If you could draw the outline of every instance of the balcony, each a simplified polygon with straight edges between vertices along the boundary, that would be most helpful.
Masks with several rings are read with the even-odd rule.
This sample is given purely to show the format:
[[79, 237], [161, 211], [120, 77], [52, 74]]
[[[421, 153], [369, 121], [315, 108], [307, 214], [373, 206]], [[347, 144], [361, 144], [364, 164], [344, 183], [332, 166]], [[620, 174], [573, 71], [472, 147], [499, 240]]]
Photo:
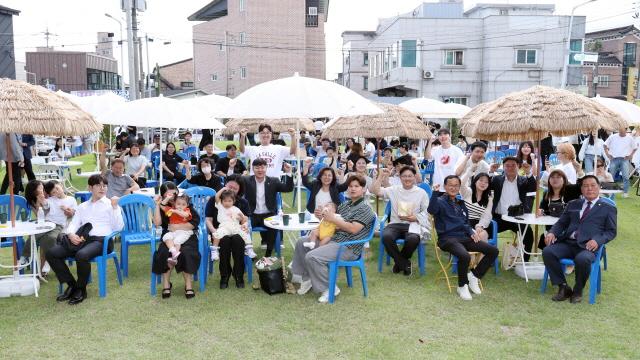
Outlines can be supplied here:
[[318, 27], [318, 15], [306, 15], [305, 26], [308, 27]]

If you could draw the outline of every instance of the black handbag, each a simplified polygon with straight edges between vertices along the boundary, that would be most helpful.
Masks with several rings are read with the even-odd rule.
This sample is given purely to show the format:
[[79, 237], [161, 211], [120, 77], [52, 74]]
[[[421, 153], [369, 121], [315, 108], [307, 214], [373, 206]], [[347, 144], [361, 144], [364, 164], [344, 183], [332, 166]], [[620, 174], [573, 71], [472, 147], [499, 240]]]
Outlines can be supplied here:
[[285, 292], [285, 285], [283, 275], [283, 270], [280, 266], [280, 268], [272, 270], [258, 272], [260, 283], [261, 289], [270, 295], [279, 294]]
[[84, 241], [76, 245], [72, 243], [66, 233], [60, 233], [56, 239], [56, 243], [69, 251], [76, 252], [79, 250], [91, 240], [89, 234], [92, 229], [92, 223], [86, 223], [79, 228], [76, 232], [76, 235], [84, 239]]
[[566, 205], [563, 201], [559, 203], [549, 203], [548, 210], [548, 215], [550, 216], [559, 218], [561, 216], [565, 209]]
[[524, 215], [524, 207], [521, 203], [520, 205], [516, 205], [510, 206], [508, 208], [508, 213], [507, 215], [511, 217], [522, 216]]

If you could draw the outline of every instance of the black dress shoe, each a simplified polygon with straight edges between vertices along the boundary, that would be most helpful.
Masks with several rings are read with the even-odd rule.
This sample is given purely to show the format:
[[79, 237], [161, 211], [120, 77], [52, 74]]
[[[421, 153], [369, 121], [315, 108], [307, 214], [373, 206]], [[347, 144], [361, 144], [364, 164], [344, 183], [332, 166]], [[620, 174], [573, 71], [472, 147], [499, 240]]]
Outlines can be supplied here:
[[228, 288], [228, 284], [229, 278], [227, 277], [225, 278], [221, 278], [220, 283], [220, 289], [224, 289]]
[[72, 296], [75, 290], [75, 287], [68, 285], [65, 291], [60, 295], [56, 298], [56, 301], [61, 302], [68, 301]]
[[573, 294], [573, 293], [572, 289], [565, 284], [566, 285], [560, 285], [559, 288], [558, 293], [552, 297], [553, 302], [554, 301], [564, 301], [570, 298]]
[[240, 280], [241, 281], [236, 281], [236, 287], [240, 289], [244, 288], [245, 286], [245, 285], [244, 281]]
[[396, 274], [401, 272], [403, 270], [396, 264], [394, 264], [392, 270], [393, 273]]
[[68, 302], [69, 305], [75, 305], [80, 303], [84, 301], [87, 297], [86, 290], [82, 289], [75, 289], [72, 296], [71, 297]]
[[582, 300], [582, 292], [573, 292], [570, 299], [570, 303], [575, 304], [580, 303]]

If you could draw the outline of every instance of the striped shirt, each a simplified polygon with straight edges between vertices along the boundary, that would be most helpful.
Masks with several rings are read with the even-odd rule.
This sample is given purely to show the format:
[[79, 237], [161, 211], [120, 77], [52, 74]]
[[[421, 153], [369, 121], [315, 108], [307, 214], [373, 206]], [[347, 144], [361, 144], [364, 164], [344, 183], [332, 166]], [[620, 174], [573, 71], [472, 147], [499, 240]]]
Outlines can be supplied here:
[[468, 216], [469, 220], [479, 220], [482, 216], [486, 209], [487, 208], [482, 206], [478, 203], [474, 203], [466, 201], [465, 200], [465, 204], [467, 208], [468, 212]]
[[[332, 240], [338, 243], [365, 239], [369, 233], [373, 224], [375, 218], [372, 210], [362, 198], [355, 201], [348, 200], [339, 205], [337, 212], [346, 222], [357, 222], [365, 226], [356, 234], [350, 234], [342, 230], [338, 230], [335, 234]], [[363, 244], [358, 245], [349, 245], [347, 246], [357, 257], [362, 253]]]

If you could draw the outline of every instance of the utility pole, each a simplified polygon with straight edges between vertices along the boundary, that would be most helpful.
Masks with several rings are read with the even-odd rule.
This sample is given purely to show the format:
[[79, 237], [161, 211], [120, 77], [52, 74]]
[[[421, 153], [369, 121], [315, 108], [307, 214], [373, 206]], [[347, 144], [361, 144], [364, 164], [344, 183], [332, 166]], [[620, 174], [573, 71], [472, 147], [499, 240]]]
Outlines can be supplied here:
[[229, 79], [230, 81], [229, 74], [229, 58], [228, 37], [228, 31], [225, 30], [224, 44], [225, 52], [225, 60], [226, 64], [225, 66], [226, 80], [225, 78], [226, 91], [225, 96], [229, 97]]
[[146, 47], [146, 57], [147, 69], [146, 80], [146, 84], [145, 88], [148, 93], [149, 89], [149, 84], [150, 80], [149, 79], [149, 75], [151, 71], [149, 63], [150, 62], [149, 57], [149, 42], [153, 42], [153, 38], [149, 38], [147, 33], [146, 35], [145, 33]]
[[141, 98], [140, 73], [138, 66], [139, 62], [140, 54], [138, 46], [140, 41], [137, 34], [137, 11], [136, 0], [130, 0], [132, 7], [131, 13], [132, 25], [132, 39], [134, 43], [133, 50], [133, 54], [134, 56], [132, 65], [134, 69], [134, 80], [136, 83], [136, 98]]
[[139, 68], [139, 75], [140, 73], [139, 82], [139, 87], [141, 94], [141, 98], [143, 98], [147, 97], [147, 95], [145, 91], [144, 82], [144, 78], [145, 76], [143, 64], [142, 49], [142, 43], [141, 38], [138, 38], [138, 42]]
[[125, 6], [127, 29], [128, 60], [129, 74], [129, 100], [135, 100], [138, 98], [137, 93], [137, 85], [135, 54], [135, 50], [133, 24], [133, 0], [124, 0]]

